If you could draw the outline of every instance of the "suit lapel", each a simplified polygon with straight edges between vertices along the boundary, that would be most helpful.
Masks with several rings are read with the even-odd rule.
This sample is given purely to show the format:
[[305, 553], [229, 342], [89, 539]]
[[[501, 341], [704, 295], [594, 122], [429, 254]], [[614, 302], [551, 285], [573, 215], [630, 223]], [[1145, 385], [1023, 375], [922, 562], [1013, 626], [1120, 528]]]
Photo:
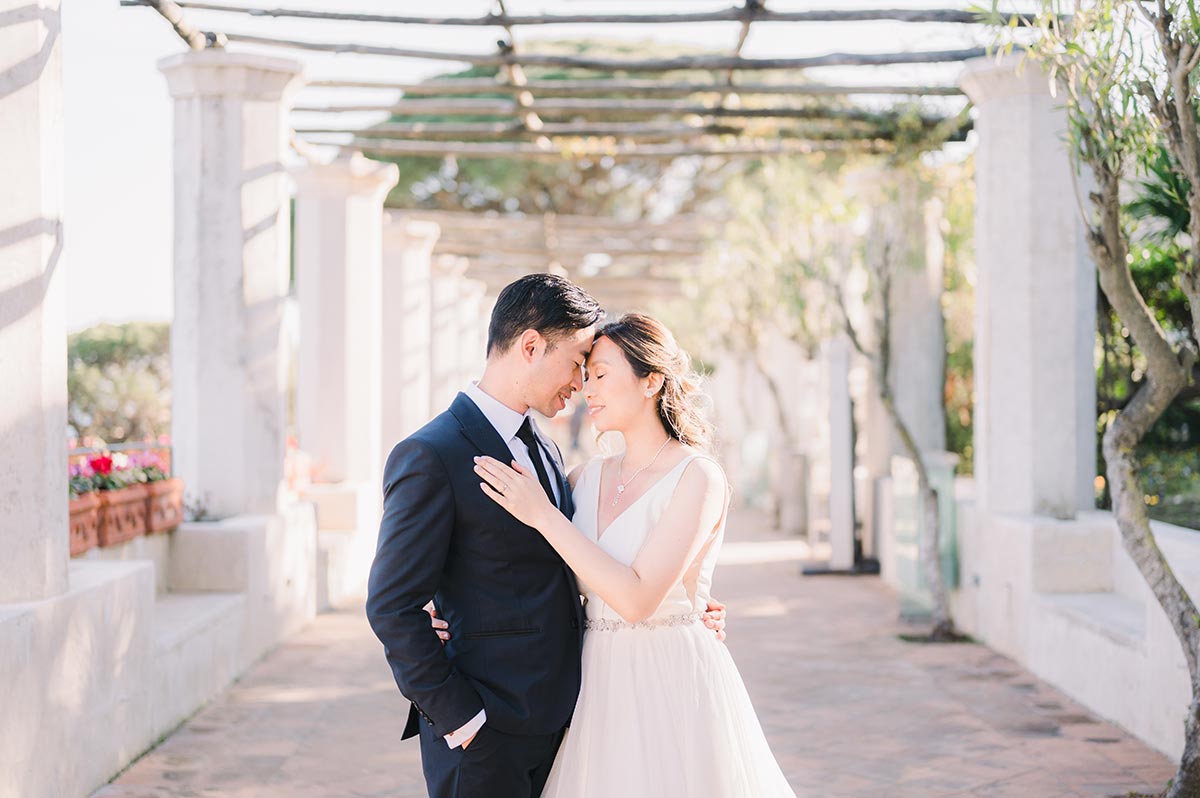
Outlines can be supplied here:
[[460, 392], [451, 405], [450, 411], [459, 422], [463, 433], [481, 453], [507, 465], [513, 460], [512, 453], [507, 444], [478, 407], [466, 394]]
[[[458, 421], [463, 433], [481, 453], [506, 464], [512, 461], [512, 452], [507, 444], [471, 398], [460, 392], [450, 406], [450, 411]], [[535, 422], [532, 428], [542, 449], [547, 453], [559, 494], [559, 509], [570, 519], [573, 515], [574, 508], [571, 493], [556, 446], [545, 438]]]

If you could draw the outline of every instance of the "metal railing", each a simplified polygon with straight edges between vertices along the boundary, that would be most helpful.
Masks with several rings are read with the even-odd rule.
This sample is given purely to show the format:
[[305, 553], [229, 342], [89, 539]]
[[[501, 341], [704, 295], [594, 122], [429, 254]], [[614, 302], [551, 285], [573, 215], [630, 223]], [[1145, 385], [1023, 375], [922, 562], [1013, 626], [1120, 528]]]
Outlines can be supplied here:
[[169, 477], [173, 475], [173, 447], [169, 444], [165, 445], [146, 441], [131, 442], [108, 444], [102, 447], [73, 447], [68, 449], [68, 462], [73, 458], [110, 453], [123, 453], [149, 451], [160, 453], [163, 465], [163, 470]]

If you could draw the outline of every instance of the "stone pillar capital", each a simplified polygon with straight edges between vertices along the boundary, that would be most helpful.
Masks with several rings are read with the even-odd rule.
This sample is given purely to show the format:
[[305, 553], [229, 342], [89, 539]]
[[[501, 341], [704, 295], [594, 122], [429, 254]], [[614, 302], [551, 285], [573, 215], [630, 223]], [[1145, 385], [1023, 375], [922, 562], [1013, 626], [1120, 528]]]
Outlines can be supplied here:
[[245, 99], [272, 101], [281, 99], [289, 88], [303, 73], [303, 66], [297, 61], [247, 53], [234, 53], [218, 49], [190, 51], [173, 55], [159, 60], [157, 65], [166, 78], [170, 95], [175, 99], [221, 96], [238, 97]]
[[337, 158], [328, 163], [309, 163], [290, 172], [300, 193], [313, 193], [323, 196], [352, 196], [357, 195], [382, 201], [399, 180], [399, 170], [396, 164], [369, 159], [357, 151]]
[[1009, 54], [999, 58], [989, 56], [972, 59], [966, 62], [959, 78], [960, 87], [966, 92], [971, 101], [977, 105], [998, 98], [1021, 96], [1050, 97], [1049, 77], [1040, 64], [1019, 54]]
[[384, 235], [389, 244], [399, 249], [403, 249], [431, 254], [441, 234], [441, 228], [436, 222], [409, 218], [404, 213], [387, 212], [384, 218]]
[[468, 258], [456, 255], [443, 254], [433, 258], [433, 275], [435, 279], [446, 279], [453, 280], [457, 291], [459, 283], [459, 278], [464, 278], [471, 261]]

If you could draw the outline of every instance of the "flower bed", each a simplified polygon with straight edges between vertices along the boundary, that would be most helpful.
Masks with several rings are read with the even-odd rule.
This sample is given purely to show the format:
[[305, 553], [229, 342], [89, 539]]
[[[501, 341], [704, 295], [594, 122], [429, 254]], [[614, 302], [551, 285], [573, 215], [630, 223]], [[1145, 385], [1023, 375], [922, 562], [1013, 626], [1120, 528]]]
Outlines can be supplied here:
[[77, 556], [98, 545], [99, 508], [101, 503], [97, 493], [90, 492], [70, 499], [70, 556]]
[[179, 525], [183, 519], [183, 480], [176, 478], [151, 481], [146, 484], [148, 492], [147, 501], [147, 532], [152, 533], [168, 531]]
[[99, 511], [98, 542], [101, 547], [113, 546], [126, 542], [146, 533], [147, 501], [149, 492], [146, 484], [134, 484], [119, 489], [100, 492], [101, 505]]
[[78, 556], [96, 545], [103, 547], [119, 545], [142, 535], [174, 529], [183, 519], [183, 481], [167, 474], [158, 455], [151, 450], [126, 455], [118, 453], [88, 456], [70, 464], [71, 556]]

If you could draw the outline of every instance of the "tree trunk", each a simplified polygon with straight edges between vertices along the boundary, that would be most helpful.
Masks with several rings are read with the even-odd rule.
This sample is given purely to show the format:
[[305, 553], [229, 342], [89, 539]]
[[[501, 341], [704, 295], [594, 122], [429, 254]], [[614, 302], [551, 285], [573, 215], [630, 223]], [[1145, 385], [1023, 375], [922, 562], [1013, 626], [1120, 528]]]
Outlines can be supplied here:
[[790, 424], [787, 417], [786, 406], [783, 391], [769, 369], [763, 361], [760, 352], [754, 351], [753, 357], [756, 368], [765, 381], [772, 399], [776, 414], [776, 421], [780, 429], [780, 433], [789, 452], [793, 453], [796, 449], [796, 441], [791, 431]]
[[922, 572], [932, 597], [930, 640], [935, 641], [951, 641], [959, 638], [951, 615], [948, 596], [943, 578], [940, 560], [940, 517], [938, 497], [931, 484], [923, 457], [908, 428], [898, 412], [886, 380], [879, 380], [879, 396], [896, 431], [917, 472], [920, 509], [924, 521], [919, 542], [919, 558]]
[[1146, 359], [1145, 379], [1130, 401], [1119, 412], [1103, 438], [1103, 451], [1114, 516], [1126, 551], [1167, 616], [1185, 654], [1193, 696], [1185, 724], [1185, 749], [1181, 764], [1167, 794], [1168, 798], [1200, 798], [1200, 614], [1156, 543], [1150, 525], [1138, 472], [1136, 449], [1147, 432], [1187, 384], [1195, 356], [1176, 353], [1133, 281], [1126, 257], [1128, 242], [1120, 221], [1119, 174], [1103, 163], [1092, 163], [1099, 192], [1092, 195], [1098, 223], [1088, 231], [1089, 250], [1097, 266], [1100, 287]]
[[[908, 427], [896, 407], [889, 383], [887, 363], [886, 359], [890, 350], [887, 335], [881, 335], [881, 354], [874, 358], [868, 353], [850, 320], [839, 294], [835, 293], [841, 314], [844, 329], [852, 345], [870, 364], [878, 390], [878, 395], [893, 426], [917, 472], [921, 512], [924, 522], [919, 543], [919, 559], [932, 599], [930, 640], [934, 642], [947, 642], [962, 639], [954, 624], [940, 565], [940, 517], [937, 494], [932, 487], [924, 459]], [[890, 324], [890, 316], [885, 312], [880, 328], [886, 332]], [[889, 300], [885, 287], [883, 301], [885, 309]]]
[[1114, 514], [1122, 537], [1123, 547], [1138, 568], [1166, 613], [1180, 640], [1188, 665], [1192, 695], [1185, 723], [1185, 747], [1179, 768], [1166, 794], [1166, 798], [1200, 798], [1200, 682], [1197, 670], [1197, 614], [1196, 607], [1174, 574], [1154, 539], [1139, 480], [1135, 446], [1169, 400], [1163, 401], [1171, 391], [1149, 382], [1120, 413], [1105, 435], [1103, 446]]
[[[797, 445], [790, 429], [782, 390], [770, 370], [763, 361], [761, 352], [756, 346], [752, 353], [752, 359], [756, 369], [765, 381], [776, 413], [776, 422], [780, 429], [780, 436], [782, 441], [783, 453], [780, 459], [781, 464], [796, 453]], [[772, 508], [772, 521], [774, 528], [781, 529], [783, 522], [783, 495], [776, 495]], [[781, 486], [786, 489], [791, 486]]]

